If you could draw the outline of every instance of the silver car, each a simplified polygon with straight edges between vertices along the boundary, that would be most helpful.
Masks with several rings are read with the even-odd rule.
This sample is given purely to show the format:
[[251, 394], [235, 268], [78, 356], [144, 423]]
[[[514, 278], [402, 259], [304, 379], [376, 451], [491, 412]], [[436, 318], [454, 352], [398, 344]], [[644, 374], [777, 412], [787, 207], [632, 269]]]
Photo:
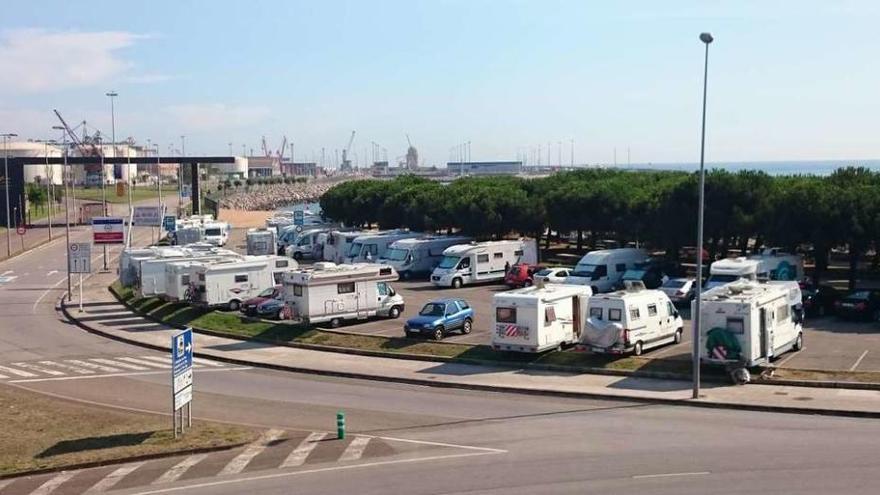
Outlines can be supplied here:
[[680, 304], [689, 303], [694, 297], [694, 279], [684, 278], [674, 278], [666, 281], [659, 289], [667, 295], [673, 303]]

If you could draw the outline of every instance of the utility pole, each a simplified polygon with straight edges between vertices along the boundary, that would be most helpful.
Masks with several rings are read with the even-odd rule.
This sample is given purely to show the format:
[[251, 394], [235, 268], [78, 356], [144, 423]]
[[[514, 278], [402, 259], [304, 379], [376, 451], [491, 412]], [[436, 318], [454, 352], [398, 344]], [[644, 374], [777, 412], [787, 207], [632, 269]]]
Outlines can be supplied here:
[[570, 141], [571, 146], [571, 150], [570, 157], [571, 158], [570, 163], [570, 165], [573, 169], [574, 165], [574, 141], [572, 138]]
[[72, 295], [72, 287], [70, 273], [70, 208], [69, 204], [70, 200], [70, 196], [68, 193], [68, 183], [72, 182], [68, 164], [68, 156], [67, 135], [65, 127], [61, 126], [53, 126], [52, 130], [59, 130], [63, 132], [63, 154], [64, 162], [62, 174], [62, 178], [65, 188], [64, 192], [65, 206], [65, 233], [67, 249], [66, 248], [67, 270], [67, 299], [70, 303]]
[[7, 257], [11, 256], [11, 220], [10, 211], [9, 188], [10, 178], [9, 180], [8, 165], [8, 140], [13, 137], [17, 137], [17, 134], [13, 133], [0, 134], [3, 138], [4, 148], [4, 173], [5, 191], [6, 213], [7, 241]]

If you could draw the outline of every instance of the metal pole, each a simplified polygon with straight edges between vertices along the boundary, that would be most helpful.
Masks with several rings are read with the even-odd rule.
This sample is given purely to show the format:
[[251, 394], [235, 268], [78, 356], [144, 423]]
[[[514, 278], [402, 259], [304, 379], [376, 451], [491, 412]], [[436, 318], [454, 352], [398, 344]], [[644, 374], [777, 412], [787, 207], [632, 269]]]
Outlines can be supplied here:
[[[102, 190], [103, 215], [108, 216], [108, 211], [106, 197], [106, 174], [104, 158], [104, 150], [102, 144], [101, 155], [101, 168]], [[103, 271], [108, 271], [108, 244], [103, 244]]]
[[[72, 292], [70, 270], [70, 200], [68, 188], [68, 184], [71, 176], [67, 160], [68, 156], [67, 135], [65, 132], [63, 139], [64, 164], [62, 172], [62, 178], [65, 189], [64, 193], [65, 203], [65, 229], [67, 260], [67, 301], [71, 302]], [[53, 127], [53, 129], [64, 130], [64, 127]]]
[[8, 139], [12, 137], [16, 137], [17, 135], [13, 133], [2, 134], [4, 145], [4, 173], [5, 191], [6, 213], [7, 241], [7, 256], [11, 256], [11, 221], [9, 195], [9, 184], [10, 180], [8, 172]]
[[52, 223], [51, 200], [51, 194], [49, 174], [48, 145], [48, 139], [45, 143], [45, 151], [46, 159], [45, 174], [47, 194], [47, 203], [46, 208], [47, 212], [48, 224], [49, 239], [51, 242], [52, 236]]
[[79, 291], [80, 295], [79, 300], [79, 312], [83, 312], [83, 275], [81, 271], [80, 270], [79, 277]]
[[157, 162], [157, 179], [158, 201], [158, 205], [160, 209], [160, 216], [161, 218], [162, 204], [162, 194], [161, 187], [162, 183], [161, 178], [160, 148], [158, 144], [156, 144]]
[[700, 390], [700, 314], [702, 294], [703, 244], [704, 204], [704, 194], [705, 178], [704, 161], [706, 117], [707, 81], [708, 53], [709, 45], [713, 40], [710, 33], [701, 33], [700, 39], [705, 45], [704, 78], [702, 120], [699, 186], [699, 197], [697, 239], [697, 263], [696, 284], [695, 305], [693, 319], [692, 365], [693, 383], [693, 391], [692, 398], [698, 399]]

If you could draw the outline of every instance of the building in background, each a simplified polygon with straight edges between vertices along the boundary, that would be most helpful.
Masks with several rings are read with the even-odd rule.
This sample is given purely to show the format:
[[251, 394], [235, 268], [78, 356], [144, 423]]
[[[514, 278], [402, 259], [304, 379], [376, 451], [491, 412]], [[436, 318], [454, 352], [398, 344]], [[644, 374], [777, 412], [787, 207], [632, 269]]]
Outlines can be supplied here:
[[460, 175], [520, 175], [523, 171], [523, 165], [521, 161], [492, 161], [490, 162], [447, 162], [447, 174], [455, 176]]

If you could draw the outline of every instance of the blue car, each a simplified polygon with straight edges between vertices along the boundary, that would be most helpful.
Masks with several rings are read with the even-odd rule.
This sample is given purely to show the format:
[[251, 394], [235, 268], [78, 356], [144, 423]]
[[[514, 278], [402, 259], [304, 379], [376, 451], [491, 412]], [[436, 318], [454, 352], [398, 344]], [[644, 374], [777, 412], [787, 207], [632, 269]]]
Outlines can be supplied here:
[[410, 336], [421, 334], [428, 334], [436, 340], [441, 340], [445, 333], [455, 330], [460, 330], [464, 334], [469, 334], [472, 329], [474, 311], [464, 299], [449, 298], [437, 300], [427, 303], [416, 317], [408, 319], [404, 326], [405, 335]]

